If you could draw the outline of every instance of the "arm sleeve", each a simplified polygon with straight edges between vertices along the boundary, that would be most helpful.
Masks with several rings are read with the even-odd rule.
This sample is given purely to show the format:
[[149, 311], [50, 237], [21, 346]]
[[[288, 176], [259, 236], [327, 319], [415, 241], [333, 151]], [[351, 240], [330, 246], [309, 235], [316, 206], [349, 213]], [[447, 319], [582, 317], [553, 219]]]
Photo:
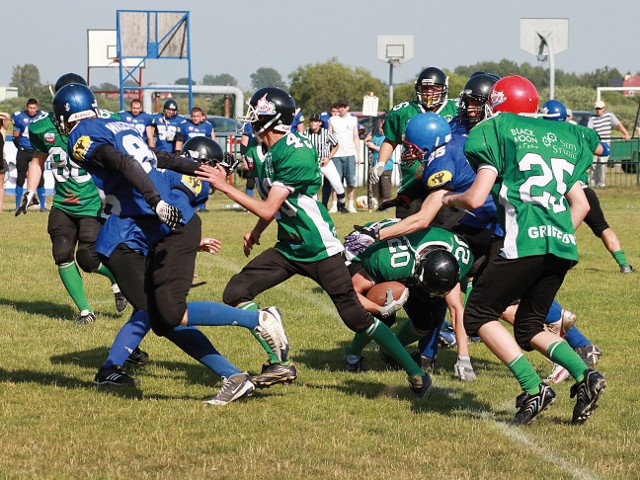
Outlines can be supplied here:
[[91, 163], [97, 166], [118, 171], [140, 192], [152, 208], [155, 208], [161, 198], [152, 181], [145, 171], [141, 164], [134, 158], [120, 151], [111, 145], [101, 145], [95, 151], [91, 157]]
[[158, 167], [175, 171], [179, 173], [194, 176], [199, 166], [198, 162], [195, 162], [176, 153], [171, 153], [151, 148], [158, 160]]

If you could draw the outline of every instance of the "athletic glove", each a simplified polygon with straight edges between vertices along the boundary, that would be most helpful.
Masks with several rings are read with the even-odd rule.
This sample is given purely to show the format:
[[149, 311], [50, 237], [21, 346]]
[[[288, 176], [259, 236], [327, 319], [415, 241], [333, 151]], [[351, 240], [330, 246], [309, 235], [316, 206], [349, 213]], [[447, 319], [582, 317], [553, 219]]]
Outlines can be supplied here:
[[406, 302], [408, 298], [409, 294], [409, 289], [405, 288], [402, 294], [398, 300], [394, 299], [392, 290], [388, 289], [386, 292], [386, 299], [384, 305], [380, 307], [380, 313], [383, 319], [385, 319], [395, 314]]
[[20, 205], [15, 212], [15, 217], [22, 213], [26, 215], [29, 206], [34, 205], [38, 205], [39, 201], [37, 197], [36, 192], [30, 191], [29, 190], [23, 194], [22, 200]]
[[383, 211], [389, 208], [394, 207], [401, 206], [405, 208], [409, 208], [410, 204], [410, 198], [404, 195], [398, 195], [395, 199], [387, 200], [381, 203], [378, 208], [379, 211]]
[[345, 241], [344, 245], [347, 250], [355, 256], [363, 251], [372, 244], [379, 239], [378, 228], [376, 227], [372, 228], [358, 225], [354, 225], [354, 231], [345, 237]]
[[161, 200], [155, 205], [154, 209], [159, 219], [173, 230], [175, 230], [181, 223], [182, 218], [182, 214], [179, 209], [168, 203], [162, 200]]
[[370, 180], [371, 184], [376, 184], [379, 182], [380, 178], [384, 171], [385, 164], [383, 164], [377, 163], [370, 171]]

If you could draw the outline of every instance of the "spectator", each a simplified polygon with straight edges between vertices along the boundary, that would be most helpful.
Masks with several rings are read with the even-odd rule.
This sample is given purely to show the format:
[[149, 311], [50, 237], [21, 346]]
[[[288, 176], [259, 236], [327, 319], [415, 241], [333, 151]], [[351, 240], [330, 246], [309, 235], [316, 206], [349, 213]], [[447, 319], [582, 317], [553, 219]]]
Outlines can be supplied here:
[[[383, 202], [391, 199], [391, 192], [392, 184], [391, 179], [394, 166], [394, 161], [391, 156], [384, 166], [384, 170], [380, 178], [378, 183], [373, 186], [373, 193], [379, 205]], [[379, 152], [381, 146], [385, 138], [383, 130], [384, 119], [381, 119], [374, 128], [374, 134], [369, 133], [365, 138], [365, 144], [373, 153], [372, 165], [376, 164], [378, 160]]]
[[337, 102], [334, 106], [338, 108], [338, 115], [332, 116], [329, 121], [330, 126], [329, 131], [335, 135], [338, 142], [339, 148], [337, 154], [333, 157], [333, 161], [340, 175], [346, 182], [347, 187], [346, 190], [349, 203], [348, 207], [349, 213], [356, 213], [354, 202], [354, 192], [356, 176], [356, 165], [361, 165], [361, 158], [360, 154], [358, 124], [357, 119], [349, 113], [349, 105], [347, 100], [343, 99]]
[[571, 109], [567, 109], [567, 117], [566, 121], [569, 123], [576, 125], [577, 123], [573, 118], [572, 110]]
[[4, 147], [5, 139], [7, 132], [7, 126], [10, 122], [10, 115], [4, 112], [0, 112], [0, 213], [2, 210], [4, 195], [4, 188], [5, 174], [8, 170], [8, 166], [6, 160], [4, 156]]
[[[603, 141], [609, 143], [611, 138], [612, 128], [618, 129], [622, 133], [625, 140], [629, 140], [630, 136], [625, 127], [612, 112], [606, 112], [606, 103], [600, 100], [595, 103], [596, 116], [590, 118], [587, 126], [595, 130]], [[606, 165], [608, 161], [608, 157], [602, 157], [594, 156], [593, 176], [591, 181], [591, 185], [601, 188], [605, 187]]]
[[[337, 202], [328, 213], [334, 213], [338, 212], [345, 213], [349, 213], [346, 207], [345, 194], [345, 190], [340, 176], [332, 160], [339, 147], [338, 142], [334, 135], [326, 129], [322, 127], [322, 121], [319, 114], [313, 114], [310, 118], [310, 127], [305, 134], [309, 139], [318, 152], [320, 169], [326, 181], [331, 184], [337, 195]], [[329, 197], [323, 197], [323, 204], [327, 208]]]
[[144, 139], [145, 137], [147, 127], [152, 125], [152, 115], [142, 111], [142, 105], [141, 100], [135, 99], [130, 102], [130, 111], [122, 111], [118, 114], [122, 121], [134, 127], [140, 134]]
[[[39, 104], [36, 99], [30, 98], [27, 102], [25, 110], [16, 112], [12, 115], [13, 125], [13, 142], [17, 149], [16, 161], [17, 175], [16, 186], [15, 190], [16, 196], [16, 211], [20, 208], [20, 204], [24, 191], [23, 187], [26, 177], [28, 166], [35, 153], [33, 148], [29, 139], [29, 124], [39, 118], [42, 113], [39, 109]], [[37, 191], [41, 212], [46, 212], [45, 200], [44, 177], [42, 177], [39, 185]]]

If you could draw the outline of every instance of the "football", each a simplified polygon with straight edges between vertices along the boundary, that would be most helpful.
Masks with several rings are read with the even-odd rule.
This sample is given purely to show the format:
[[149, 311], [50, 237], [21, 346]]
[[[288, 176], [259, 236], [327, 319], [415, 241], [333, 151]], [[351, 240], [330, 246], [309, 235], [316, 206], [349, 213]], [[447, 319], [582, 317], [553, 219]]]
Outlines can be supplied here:
[[402, 283], [395, 281], [386, 281], [374, 285], [371, 289], [369, 289], [366, 295], [367, 299], [368, 299], [380, 306], [384, 305], [386, 298], [386, 293], [388, 289], [391, 289], [395, 300], [399, 299], [407, 287], [405, 287]]

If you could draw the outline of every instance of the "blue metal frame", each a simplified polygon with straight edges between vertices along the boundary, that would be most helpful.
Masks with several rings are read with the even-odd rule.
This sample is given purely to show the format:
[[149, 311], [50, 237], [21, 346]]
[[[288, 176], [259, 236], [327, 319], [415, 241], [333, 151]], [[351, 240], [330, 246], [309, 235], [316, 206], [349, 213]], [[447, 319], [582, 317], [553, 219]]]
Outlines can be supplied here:
[[[181, 56], [160, 56], [159, 47], [163, 41], [172, 35], [182, 24], [186, 22], [187, 45], [188, 83], [183, 90], [188, 91], [189, 101], [189, 110], [193, 109], [193, 88], [191, 58], [190, 25], [190, 12], [186, 11], [131, 10], [116, 10], [116, 17], [117, 41], [117, 53], [119, 60], [119, 79], [120, 101], [120, 109], [124, 111], [124, 95], [125, 91], [133, 90], [137, 91], [155, 87], [133, 86], [125, 86], [125, 82], [129, 79], [133, 78], [134, 73], [141, 69], [141, 65], [147, 60], [152, 59], [185, 59]], [[147, 55], [135, 66], [130, 69], [126, 69], [123, 64], [125, 59], [140, 57], [126, 56], [122, 56], [120, 14], [121, 13], [146, 13], [148, 26], [151, 21], [151, 14], [166, 13], [175, 13], [183, 15], [181, 19], [174, 25], [164, 37], [158, 39], [157, 14], [155, 18], [155, 38], [151, 38], [150, 34], [147, 35]], [[176, 90], [182, 90], [181, 86], [176, 86]], [[147, 32], [150, 32], [150, 28], [147, 28]]]

